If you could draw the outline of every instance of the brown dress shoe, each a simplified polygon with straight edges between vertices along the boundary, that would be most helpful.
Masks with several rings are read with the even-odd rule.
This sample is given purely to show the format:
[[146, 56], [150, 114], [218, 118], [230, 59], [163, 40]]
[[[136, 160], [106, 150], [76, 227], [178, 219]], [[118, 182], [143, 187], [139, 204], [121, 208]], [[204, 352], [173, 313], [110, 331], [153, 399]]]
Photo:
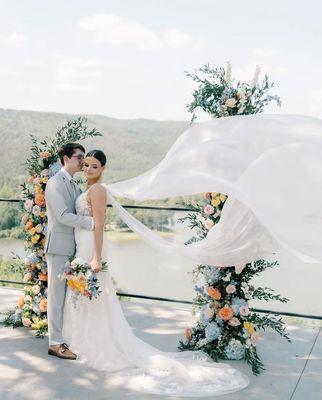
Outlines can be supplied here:
[[64, 343], [62, 344], [49, 346], [48, 350], [48, 354], [54, 356], [64, 359], [72, 360], [76, 360], [77, 356], [73, 352], [69, 350], [67, 345]]

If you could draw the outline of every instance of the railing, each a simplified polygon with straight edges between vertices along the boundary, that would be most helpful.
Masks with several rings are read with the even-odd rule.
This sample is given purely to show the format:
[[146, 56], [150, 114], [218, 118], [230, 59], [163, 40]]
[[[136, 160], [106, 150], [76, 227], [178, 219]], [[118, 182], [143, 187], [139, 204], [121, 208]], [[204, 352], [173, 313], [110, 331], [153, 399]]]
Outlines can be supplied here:
[[[193, 303], [192, 301], [176, 299], [160, 297], [148, 296], [136, 294], [121, 292], [117, 292], [118, 297], [124, 297], [158, 301], [174, 303], [192, 305]], [[278, 311], [267, 309], [251, 308], [251, 310], [256, 312], [263, 313], [269, 313], [287, 316], [303, 318], [318, 320], [322, 320], [322, 316], [282, 311]], [[153, 210], [160, 210], [190, 212], [196, 211], [190, 208], [178, 207], [171, 207], [149, 206], [123, 205], [124, 208], [130, 209]], [[9, 280], [0, 280], [0, 284], [4, 284], [27, 285], [32, 285], [32, 283], [26, 282], [17, 281]], [[18, 203], [22, 200], [16, 199], [6, 199], [0, 198], [0, 202]], [[112, 207], [111, 205], [107, 205], [107, 207]]]

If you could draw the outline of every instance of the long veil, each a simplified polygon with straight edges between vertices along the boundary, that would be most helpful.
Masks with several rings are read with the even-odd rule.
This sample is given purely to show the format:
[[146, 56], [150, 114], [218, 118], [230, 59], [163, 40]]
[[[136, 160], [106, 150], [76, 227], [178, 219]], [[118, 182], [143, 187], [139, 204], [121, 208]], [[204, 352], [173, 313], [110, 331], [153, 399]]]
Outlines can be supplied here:
[[[140, 176], [106, 186], [108, 198], [118, 215], [151, 246], [162, 251], [179, 253], [200, 263], [227, 266], [250, 262], [256, 259], [274, 254], [279, 247], [291, 253], [304, 262], [322, 263], [322, 121], [311, 117], [292, 115], [261, 115], [253, 116], [238, 116], [221, 118], [204, 123], [194, 125], [181, 135], [158, 165]], [[130, 198], [137, 201], [162, 199], [171, 197], [197, 194], [205, 192], [224, 192], [228, 197], [219, 223], [210, 230], [206, 239], [188, 246], [171, 242], [160, 237], [138, 221], [117, 202], [114, 197]]]

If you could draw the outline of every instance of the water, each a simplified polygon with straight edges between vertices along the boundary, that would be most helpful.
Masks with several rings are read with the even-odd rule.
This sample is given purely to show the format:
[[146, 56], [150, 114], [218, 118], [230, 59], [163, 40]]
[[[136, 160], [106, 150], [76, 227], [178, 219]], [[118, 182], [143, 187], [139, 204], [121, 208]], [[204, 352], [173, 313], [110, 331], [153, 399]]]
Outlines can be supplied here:
[[[186, 300], [192, 300], [194, 293], [191, 273], [194, 265], [185, 263], [180, 256], [173, 256], [161, 254], [149, 247], [139, 239], [123, 240], [108, 240], [108, 259], [111, 273], [119, 288], [130, 293]], [[281, 311], [288, 311], [309, 314], [322, 315], [322, 305], [320, 287], [322, 280], [322, 266], [302, 263], [284, 255], [279, 257], [280, 265], [273, 270], [264, 271], [255, 281], [256, 285], [267, 286], [291, 300], [288, 304], [257, 302], [252, 305], [262, 308], [269, 308]], [[24, 255], [23, 242], [15, 239], [0, 239], [0, 255], [9, 256], [13, 252], [23, 257]]]

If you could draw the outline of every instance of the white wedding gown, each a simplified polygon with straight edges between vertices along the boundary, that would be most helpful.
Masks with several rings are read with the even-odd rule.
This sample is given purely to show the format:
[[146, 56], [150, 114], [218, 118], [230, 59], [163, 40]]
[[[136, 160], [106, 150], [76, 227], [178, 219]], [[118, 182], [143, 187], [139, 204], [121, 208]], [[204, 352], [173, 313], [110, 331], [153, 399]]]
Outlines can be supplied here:
[[[111, 385], [115, 384], [132, 390], [151, 394], [172, 395], [186, 397], [199, 397], [220, 395], [240, 390], [246, 387], [249, 381], [247, 376], [226, 364], [212, 362], [203, 352], [185, 352], [169, 353], [160, 351], [135, 336], [125, 318], [110, 277], [109, 272], [100, 272], [98, 276], [102, 292], [98, 298], [91, 301], [85, 298], [77, 302], [76, 308], [72, 305], [69, 289], [67, 291], [64, 320], [64, 330], [63, 335], [71, 350], [75, 352], [82, 361], [94, 368], [108, 373], [107, 379]], [[77, 249], [76, 256], [91, 262], [93, 252], [94, 240], [93, 232], [80, 229], [76, 229], [75, 234]], [[90, 215], [91, 211], [86, 198], [87, 191], [79, 196], [76, 203], [77, 214]]]

